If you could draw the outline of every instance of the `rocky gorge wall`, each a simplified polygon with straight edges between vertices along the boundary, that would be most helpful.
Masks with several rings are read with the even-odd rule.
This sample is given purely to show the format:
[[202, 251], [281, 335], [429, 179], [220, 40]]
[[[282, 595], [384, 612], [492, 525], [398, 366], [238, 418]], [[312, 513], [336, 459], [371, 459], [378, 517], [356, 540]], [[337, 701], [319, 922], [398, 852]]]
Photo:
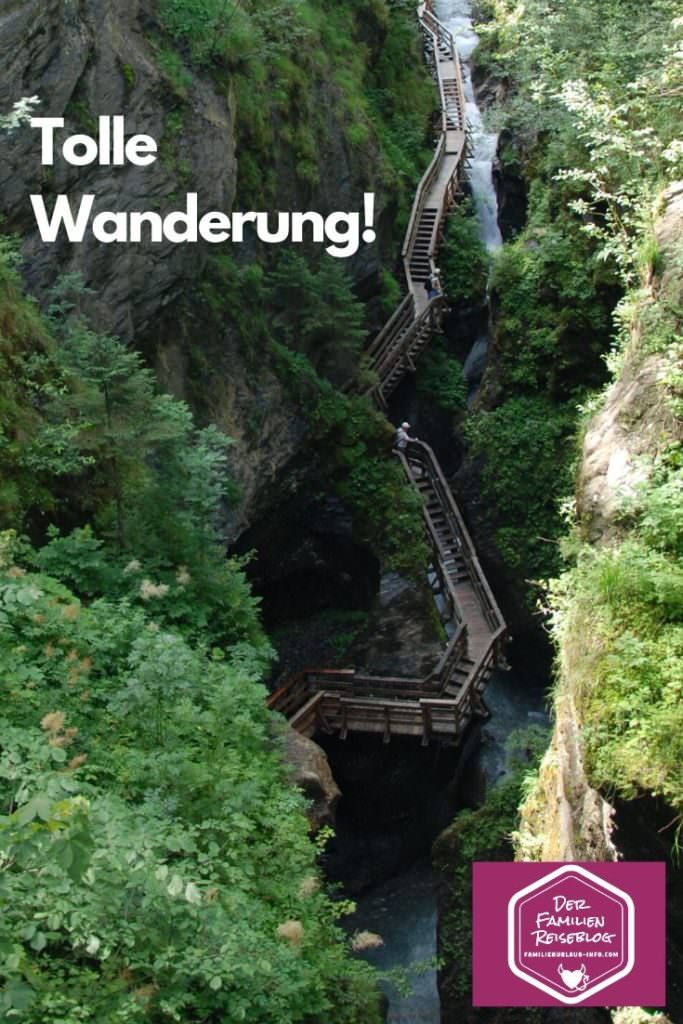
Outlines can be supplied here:
[[[196, 61], [187, 42], [169, 35], [160, 13], [164, 5], [149, 0], [80, 4], [65, 0], [5, 4], [0, 12], [0, 60], [5, 71], [0, 87], [0, 110], [9, 110], [18, 97], [38, 95], [37, 116], [64, 116], [67, 130], [96, 134], [98, 115], [126, 114], [126, 135], [144, 131], [159, 143], [159, 159], [149, 167], [72, 167], [59, 158], [52, 168], [41, 167], [38, 132], [25, 128], [0, 140], [0, 211], [6, 232], [20, 236], [25, 283], [43, 308], [58, 277], [79, 274], [86, 289], [81, 306], [95, 329], [110, 332], [143, 350], [165, 389], [188, 401], [203, 422], [214, 422], [233, 439], [229, 465], [242, 499], [225, 517], [226, 542], [232, 542], [273, 504], [298, 490], [311, 475], [295, 458], [308, 444], [307, 429], [276, 368], [267, 360], [245, 353], [243, 320], [250, 315], [249, 285], [231, 284], [219, 274], [209, 293], [202, 283], [217, 254], [242, 268], [266, 264], [270, 255], [248, 241], [219, 255], [213, 246], [155, 243], [102, 245], [87, 236], [82, 244], [42, 244], [29, 204], [28, 194], [42, 194], [50, 211], [55, 194], [96, 194], [96, 210], [182, 210], [186, 192], [197, 191], [201, 208], [230, 211], [255, 185], [245, 180], [260, 165], [261, 209], [358, 210], [364, 191], [375, 191], [378, 245], [364, 247], [344, 265], [365, 300], [379, 291], [379, 275], [388, 254], [394, 255], [396, 214], [410, 191], [390, 163], [377, 133], [369, 124], [358, 144], [350, 142], [343, 87], [320, 68], [301, 81], [292, 69], [244, 68], [239, 61]], [[335, 72], [362, 88], [366, 69], [381, 59], [388, 37], [387, 23], [359, 11], [350, 22], [361, 40], [365, 69], [352, 52], [340, 59], [323, 49], [332, 44], [314, 38], [309, 47], [319, 46], [317, 62], [336, 61]], [[239, 78], [243, 95], [260, 88], [263, 95], [254, 115], [239, 102], [235, 85]], [[419, 120], [428, 91], [414, 100]], [[273, 59], [274, 48], [265, 46], [262, 60]], [[401, 41], [417, 54], [415, 38]], [[383, 314], [371, 309], [370, 320]]]
[[[681, 656], [674, 625], [681, 578], [671, 569], [672, 604], [639, 622], [633, 608], [651, 594], [651, 580], [637, 571], [639, 557], [669, 571], [675, 560], [675, 539], [652, 541], [654, 515], [647, 505], [647, 490], [675, 477], [681, 440], [680, 377], [681, 243], [683, 224], [680, 183], [670, 185], [654, 204], [653, 235], [642, 239], [642, 279], [621, 308], [621, 318], [630, 321], [630, 336], [619, 353], [608, 357], [612, 381], [584, 415], [574, 476], [576, 528], [563, 545], [570, 569], [552, 586], [552, 604], [541, 595], [546, 627], [553, 626], [557, 648], [556, 682], [552, 694], [553, 734], [541, 764], [502, 815], [496, 786], [483, 807], [470, 816], [459, 815], [434, 846], [433, 855], [439, 881], [440, 950], [446, 957], [440, 980], [444, 1021], [606, 1020], [608, 1011], [524, 1011], [472, 1009], [467, 985], [469, 936], [462, 934], [469, 906], [469, 865], [472, 859], [600, 860], [621, 858], [666, 860], [669, 879], [668, 1016], [632, 1008], [613, 1011], [614, 1022], [680, 1021], [680, 885], [674, 834], [679, 820], [680, 757], [661, 753], [677, 732], [677, 682], [665, 664]], [[503, 509], [505, 487], [496, 488], [503, 499], [496, 508], [486, 490], [486, 457], [467, 458], [453, 481], [468, 509], [483, 558], [511, 580], [516, 597], [505, 610], [515, 634], [531, 638], [542, 619], [522, 607], [523, 582], [544, 577], [507, 570], [498, 544], [518, 517], [523, 530], [554, 544], [535, 496], [549, 494], [563, 470], [559, 457], [544, 476], [543, 459], [552, 446], [550, 437], [517, 481], [508, 468], [526, 439], [521, 423], [534, 410], [526, 395], [541, 394], [550, 414], [578, 382], [594, 391], [601, 384], [598, 344], [607, 341], [605, 317], [619, 300], [619, 291], [599, 267], [591, 283], [591, 302], [597, 300], [595, 322], [563, 333], [573, 314], [562, 308], [563, 268], [550, 257], [540, 275], [534, 261], [551, 237], [556, 243], [567, 229], [538, 198], [554, 194], [544, 174], [545, 138], [521, 110], [530, 83], [515, 78], [514, 60], [501, 44], [504, 5], [483, 3], [483, 15], [495, 21], [495, 31], [486, 37], [475, 80], [483, 99], [500, 107], [511, 102], [516, 135], [505, 128], [499, 140], [498, 188], [501, 225], [508, 246], [494, 272], [492, 288], [492, 333], [484, 379], [472, 412], [497, 415], [502, 458], [489, 447], [486, 455], [506, 487], [529, 480], [529, 500]], [[545, 360], [550, 373], [533, 368], [534, 331], [556, 328], [557, 352]], [[583, 272], [579, 247], [568, 246], [567, 257], [575, 260], [570, 289]], [[505, 420], [498, 410], [522, 394], [516, 418]], [[660, 732], [647, 732], [647, 693]], [[680, 494], [680, 479], [667, 494], [673, 511]], [[621, 688], [614, 681], [620, 666], [630, 682]], [[533, 215], [525, 230], [526, 206], [531, 198]], [[563, 381], [554, 371], [562, 364], [569, 373]], [[656, 652], [638, 662], [635, 650]], [[534, 317], [547, 303], [548, 320]], [[643, 697], [631, 702], [627, 687]]]
[[[660, 450], [683, 438], [680, 420], [675, 415], [668, 383], [671, 372], [671, 352], [644, 353], [647, 339], [640, 320], [635, 323], [622, 369], [607, 391], [601, 408], [590, 420], [585, 431], [581, 458], [578, 469], [576, 498], [579, 529], [590, 544], [598, 547], [618, 544], [623, 531], [623, 503], [644, 482]], [[577, 689], [597, 655], [598, 638], [587, 632], [560, 646], [558, 653], [559, 688], [554, 698], [555, 727], [551, 746], [540, 768], [537, 785], [522, 807], [522, 826], [516, 842], [519, 854], [536, 859], [605, 859], [618, 857], [618, 837], [611, 836], [611, 817], [614, 811], [590, 784], [582, 758], [581, 728], [585, 726], [576, 705]], [[663, 291], [679, 302], [682, 282], [675, 258], [683, 237], [683, 184], [667, 189], [655, 233], [666, 269], [660, 280], [651, 279], [647, 284], [650, 295]]]

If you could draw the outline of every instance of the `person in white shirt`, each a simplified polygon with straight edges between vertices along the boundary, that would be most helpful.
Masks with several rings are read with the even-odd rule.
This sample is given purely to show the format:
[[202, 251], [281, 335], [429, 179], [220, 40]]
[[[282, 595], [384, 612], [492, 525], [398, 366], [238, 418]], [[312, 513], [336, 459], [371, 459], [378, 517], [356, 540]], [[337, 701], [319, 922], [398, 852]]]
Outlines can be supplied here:
[[414, 439], [410, 437], [408, 432], [411, 428], [409, 422], [404, 422], [397, 428], [395, 440], [395, 447], [400, 451], [405, 451], [409, 442]]

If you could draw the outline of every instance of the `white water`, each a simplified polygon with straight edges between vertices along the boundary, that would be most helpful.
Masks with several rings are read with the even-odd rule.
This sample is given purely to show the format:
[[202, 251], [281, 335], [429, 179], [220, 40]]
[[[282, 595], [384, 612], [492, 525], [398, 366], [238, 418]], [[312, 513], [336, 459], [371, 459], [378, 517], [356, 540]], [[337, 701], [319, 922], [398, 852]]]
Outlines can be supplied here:
[[471, 0], [436, 0], [435, 12], [440, 21], [453, 33], [462, 64], [466, 105], [466, 115], [470, 130], [471, 157], [468, 174], [480, 226], [481, 237], [489, 252], [502, 246], [502, 238], [498, 223], [498, 206], [492, 171], [498, 143], [498, 133], [487, 132], [475, 97], [469, 60], [478, 42], [478, 37], [473, 28]]

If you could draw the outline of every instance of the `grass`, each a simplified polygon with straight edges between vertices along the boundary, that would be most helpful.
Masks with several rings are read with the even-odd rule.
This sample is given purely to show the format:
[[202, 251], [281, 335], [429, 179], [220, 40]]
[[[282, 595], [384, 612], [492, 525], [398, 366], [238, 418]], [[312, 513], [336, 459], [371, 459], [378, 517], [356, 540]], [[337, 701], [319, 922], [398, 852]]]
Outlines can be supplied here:
[[683, 813], [683, 558], [683, 487], [680, 449], [674, 445], [660, 462], [626, 513], [623, 533], [615, 544], [599, 549], [581, 546], [576, 565], [552, 585], [551, 598], [554, 611], [554, 634], [559, 650], [559, 669], [562, 680], [570, 684], [583, 727], [586, 767], [592, 786], [628, 799], [645, 792], [664, 798], [676, 813]]

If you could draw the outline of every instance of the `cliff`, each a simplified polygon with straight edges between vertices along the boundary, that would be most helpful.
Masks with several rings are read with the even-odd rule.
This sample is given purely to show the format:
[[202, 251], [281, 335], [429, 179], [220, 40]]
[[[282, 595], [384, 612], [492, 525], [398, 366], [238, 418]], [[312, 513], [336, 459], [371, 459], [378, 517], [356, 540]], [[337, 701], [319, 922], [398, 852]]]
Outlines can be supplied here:
[[[680, 484], [676, 455], [683, 437], [680, 409], [680, 346], [667, 331], [667, 311], [680, 309], [682, 286], [680, 256], [683, 237], [683, 186], [675, 184], [664, 192], [655, 226], [656, 259], [643, 280], [621, 365], [602, 402], [586, 426], [577, 480], [577, 564], [554, 586], [553, 609], [558, 681], [554, 697], [555, 730], [535, 783], [521, 807], [521, 822], [515, 837], [516, 856], [523, 859], [663, 859], [669, 862], [669, 1009], [680, 1015], [681, 926], [677, 908], [681, 878], [670, 861], [680, 814], [681, 770], [676, 740], [681, 661], [679, 635], [681, 579], [680, 544]], [[635, 1009], [615, 1016], [615, 1020], [640, 1020]]]
[[[683, 283], [678, 262], [683, 240], [683, 184], [669, 187], [663, 196], [661, 213], [655, 227], [659, 272], [648, 274], [621, 367], [613, 383], [607, 389], [601, 407], [587, 423], [578, 471], [576, 501], [578, 532], [588, 548], [617, 552], [643, 527], [627, 510], [670, 452], [683, 438], [683, 429], [676, 403], [676, 372], [680, 355], [675, 345], [652, 351], [651, 314], [663, 304], [679, 305]], [[597, 668], [610, 653], [610, 641], [595, 625], [600, 609], [586, 607], [575, 577], [562, 592], [562, 611], [556, 620], [559, 686], [554, 703], [556, 721], [552, 743], [541, 767], [537, 786], [522, 806], [522, 825], [518, 840], [518, 854], [541, 859], [600, 859], [619, 856], [610, 833], [611, 809], [593, 786], [585, 762], [585, 730], [592, 725], [585, 692], [593, 686]], [[680, 766], [671, 763], [667, 768], [677, 777]], [[630, 782], [637, 787], [639, 783], [636, 770]], [[591, 615], [593, 628], [589, 628], [586, 613]], [[666, 781], [660, 777], [660, 788], [666, 788]]]

